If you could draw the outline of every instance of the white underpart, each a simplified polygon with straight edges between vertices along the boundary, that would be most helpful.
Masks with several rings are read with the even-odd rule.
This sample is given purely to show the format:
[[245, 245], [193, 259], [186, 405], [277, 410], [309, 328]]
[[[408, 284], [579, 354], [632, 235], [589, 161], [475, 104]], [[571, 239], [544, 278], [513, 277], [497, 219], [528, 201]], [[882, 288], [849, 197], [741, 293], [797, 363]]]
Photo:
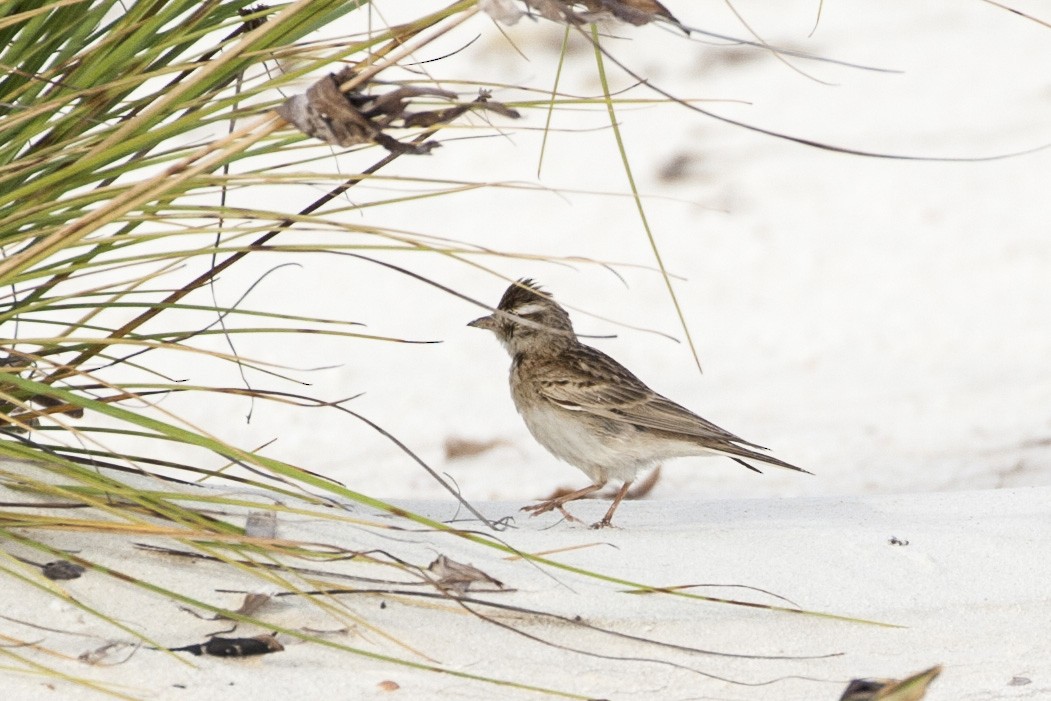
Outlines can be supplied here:
[[608, 481], [633, 481], [639, 472], [670, 458], [721, 454], [688, 441], [657, 441], [651, 436], [641, 435], [632, 424], [609, 422], [608, 431], [601, 434], [585, 429], [576, 417], [566, 412], [572, 411], [579, 416], [580, 408], [534, 407], [520, 413], [535, 439], [556, 457], [577, 467], [596, 483], [604, 483]]

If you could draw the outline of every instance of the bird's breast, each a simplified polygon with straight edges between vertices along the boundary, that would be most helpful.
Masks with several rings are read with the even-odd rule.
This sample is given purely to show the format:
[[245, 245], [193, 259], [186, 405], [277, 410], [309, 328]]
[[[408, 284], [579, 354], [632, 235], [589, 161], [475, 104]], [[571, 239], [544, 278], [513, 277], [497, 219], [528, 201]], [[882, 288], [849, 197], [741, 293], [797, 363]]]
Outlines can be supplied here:
[[542, 446], [556, 457], [580, 469], [596, 483], [603, 483], [609, 480], [629, 481], [634, 479], [637, 472], [654, 464], [652, 457], [637, 441], [637, 430], [634, 426], [595, 416], [582, 411], [573, 411], [558, 406], [542, 398], [519, 392], [515, 404], [531, 434]]

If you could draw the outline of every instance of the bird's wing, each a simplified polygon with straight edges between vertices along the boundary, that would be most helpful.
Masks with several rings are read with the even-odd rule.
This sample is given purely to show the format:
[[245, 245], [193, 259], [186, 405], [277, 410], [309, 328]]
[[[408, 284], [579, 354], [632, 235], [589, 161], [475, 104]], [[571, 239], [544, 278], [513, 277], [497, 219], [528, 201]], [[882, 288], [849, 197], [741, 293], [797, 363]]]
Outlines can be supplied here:
[[540, 393], [549, 400], [568, 410], [581, 411], [612, 420], [681, 434], [718, 443], [738, 443], [757, 448], [762, 448], [723, 429], [653, 391], [619, 363], [601, 352], [586, 346], [562, 354], [554, 371], [544, 374], [547, 378], [539, 382]]

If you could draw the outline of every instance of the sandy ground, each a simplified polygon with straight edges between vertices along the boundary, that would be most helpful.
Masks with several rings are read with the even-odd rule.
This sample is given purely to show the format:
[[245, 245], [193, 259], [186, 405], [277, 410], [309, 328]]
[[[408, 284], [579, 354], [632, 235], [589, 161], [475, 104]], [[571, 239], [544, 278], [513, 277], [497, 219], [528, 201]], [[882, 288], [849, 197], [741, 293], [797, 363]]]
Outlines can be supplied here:
[[[394, 536], [302, 516], [281, 516], [280, 537], [361, 549], [398, 546], [418, 566], [440, 554], [473, 563], [515, 590], [478, 598], [562, 614], [571, 621], [509, 614], [498, 628], [448, 605], [385, 594], [340, 600], [337, 614], [302, 601], [269, 604], [260, 614], [280, 627], [334, 631], [323, 639], [468, 674], [483, 674], [597, 699], [835, 700], [851, 676], [898, 676], [943, 663], [930, 701], [1051, 698], [1051, 505], [1050, 197], [1051, 150], [989, 162], [922, 162], [852, 157], [770, 139], [673, 107], [622, 106], [618, 114], [655, 237], [671, 272], [706, 372], [698, 375], [686, 346], [633, 327], [684, 337], [661, 278], [648, 269], [621, 268], [623, 280], [583, 261], [565, 266], [481, 254], [467, 257], [511, 278], [532, 275], [572, 307], [579, 331], [610, 338], [593, 340], [660, 391], [817, 476], [772, 471], [758, 477], [725, 460], [684, 459], [669, 465], [649, 500], [624, 504], [615, 530], [597, 533], [548, 518], [520, 520], [500, 537], [525, 553], [588, 545], [553, 557], [559, 562], [650, 585], [729, 584], [763, 588], [810, 610], [895, 624], [895, 628], [655, 595], [625, 595], [623, 586], [514, 561], [459, 540], [404, 533]], [[800, 74], [767, 52], [690, 43], [654, 28], [618, 31], [628, 62], [668, 89], [724, 116], [859, 150], [950, 158], [988, 157], [1051, 143], [1051, 30], [985, 3], [826, 3], [819, 31], [808, 39], [817, 6], [793, 1], [777, 8], [735, 2], [769, 42], [901, 72], [880, 73], [796, 60], [789, 63], [824, 82]], [[238, 351], [289, 366], [324, 400], [364, 393], [352, 406], [403, 439], [490, 516], [503, 516], [558, 486], [582, 486], [584, 477], [535, 446], [512, 408], [505, 382], [508, 360], [493, 338], [464, 326], [480, 309], [374, 265], [306, 255], [266, 279], [248, 301], [279, 312], [313, 298], [317, 315], [362, 321], [372, 333], [443, 342], [432, 346], [398, 346], [275, 337]], [[541, 175], [536, 175], [544, 111], [528, 111], [523, 126], [488, 139], [449, 140], [433, 157], [400, 160], [390, 176], [515, 182], [552, 191], [489, 189], [368, 210], [359, 221], [531, 254], [654, 264], [602, 109], [558, 114]], [[534, 694], [355, 656], [281, 635], [286, 651], [248, 661], [192, 657], [188, 666], [141, 648], [121, 666], [93, 666], [40, 654], [35, 660], [151, 700], [232, 697], [462, 699], [525, 698]], [[264, 453], [325, 473], [366, 494], [398, 499], [439, 520], [453, 516], [452, 499], [395, 447], [350, 417], [257, 404], [250, 423], [245, 399], [206, 402], [175, 397], [161, 404], [243, 446], [267, 445]], [[26, 579], [7, 581], [2, 614], [49, 630], [3, 621], [4, 634], [76, 655], [130, 636], [42, 593], [38, 569], [5, 561]], [[257, 588], [258, 580], [209, 563], [193, 564], [133, 550], [127, 537], [96, 541], [56, 534], [53, 544], [228, 608], [239, 598], [216, 590]], [[521, 60], [481, 17], [469, 27], [483, 37], [431, 73], [550, 88], [559, 30], [525, 22], [509, 31], [531, 57]], [[93, 573], [62, 587], [171, 647], [196, 642], [227, 624], [195, 619], [170, 602]], [[506, 282], [462, 262], [415, 254], [377, 253], [491, 304]], [[27, 673], [12, 662], [1, 677], [5, 698], [95, 698], [98, 694]], [[598, 95], [591, 54], [578, 45], [571, 54], [566, 92]], [[686, 23], [740, 35], [741, 27], [722, 8], [672, 7]], [[580, 630], [572, 618], [653, 641], [783, 660], [718, 657]], [[434, 188], [408, 179], [371, 184], [352, 194], [357, 204]], [[233, 300], [275, 261], [266, 259], [225, 276], [219, 291]], [[455, 436], [499, 444], [471, 459], [447, 460], [444, 445]], [[767, 594], [723, 587], [690, 591], [789, 606]], [[173, 375], [207, 382], [210, 369], [174, 359]], [[283, 192], [292, 210], [320, 194], [304, 186]], [[256, 386], [302, 391], [304, 387], [255, 376]], [[416, 651], [401, 648], [361, 621], [380, 627]], [[576, 509], [591, 519], [605, 507], [594, 501]], [[522, 93], [497, 89], [496, 99], [521, 99]], [[470, 38], [450, 37], [450, 51]]]
[[[550, 565], [534, 565], [458, 538], [413, 530], [386, 532], [330, 522], [331, 509], [278, 517], [277, 536], [288, 541], [360, 551], [382, 549], [423, 568], [440, 554], [478, 567], [503, 585], [473, 584], [465, 603], [417, 596], [436, 591], [405, 572], [348, 561], [322, 563], [285, 559], [289, 564], [316, 570], [310, 577], [286, 573], [291, 583], [306, 590], [352, 588], [374, 592], [272, 600], [256, 613], [269, 629], [241, 625], [236, 637], [280, 630], [317, 635], [321, 644], [304, 644], [287, 632], [277, 634], [285, 650], [257, 658], [231, 659], [175, 653], [186, 665], [156, 650], [117, 645], [91, 666], [75, 659], [111, 643], [133, 641], [131, 636], [44, 592], [36, 568], [9, 562], [27, 581], [7, 580], [3, 627], [10, 641], [40, 642], [69, 660], [16, 647], [19, 654], [139, 699], [248, 698], [536, 699], [537, 692], [459, 678], [450, 673], [473, 674], [592, 699], [836, 700], [850, 677], [902, 677], [938, 663], [945, 669], [928, 694], [929, 701], [1051, 698], [1048, 637], [1051, 604], [1041, 583], [1051, 578], [1049, 487], [920, 495], [627, 502], [619, 513], [619, 527], [598, 532], [551, 517], [518, 518], [498, 538], [521, 552], [548, 553], [552, 561], [624, 581], [602, 581]], [[245, 591], [277, 591], [235, 568], [136, 549], [132, 542], [186, 550], [177, 540], [147, 536], [103, 538], [53, 534], [44, 539], [119, 572], [229, 610], [239, 607]], [[78, 580], [49, 584], [86, 607], [97, 609], [164, 646], [182, 647], [231, 628], [228, 621], [200, 620], [163, 595], [154, 595], [92, 570]], [[3, 675], [6, 698], [94, 698], [95, 691], [11, 671]], [[691, 585], [689, 593], [865, 620], [846, 620], [654, 594], [630, 594], [628, 583], [661, 587]], [[447, 501], [401, 504], [442, 522], [461, 516]], [[327, 642], [446, 671], [419, 670], [328, 647]], [[515, 514], [518, 503], [490, 502], [482, 507], [493, 520]], [[591, 501], [573, 509], [582, 519], [597, 520], [605, 505]], [[243, 512], [225, 507], [220, 514], [232, 523], [243, 523]], [[39, 561], [44, 555], [27, 550], [14, 553]], [[190, 494], [220, 494], [197, 487]], [[353, 505], [347, 515], [366, 515]]]

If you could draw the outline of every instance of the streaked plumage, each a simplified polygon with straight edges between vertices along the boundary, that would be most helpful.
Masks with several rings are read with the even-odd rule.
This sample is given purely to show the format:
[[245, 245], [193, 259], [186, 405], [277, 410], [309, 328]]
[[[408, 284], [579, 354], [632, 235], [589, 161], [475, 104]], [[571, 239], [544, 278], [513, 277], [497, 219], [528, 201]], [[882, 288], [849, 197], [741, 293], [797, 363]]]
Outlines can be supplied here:
[[513, 401], [535, 439], [555, 456], [579, 468], [592, 479], [594, 485], [524, 508], [536, 514], [556, 509], [572, 520], [563, 504], [600, 490], [610, 479], [624, 482], [607, 513], [594, 527], [606, 526], [637, 473], [670, 458], [714, 454], [722, 454], [757, 472], [744, 458], [803, 472], [807, 471], [758, 451], [765, 448], [734, 435], [653, 391], [615, 359], [578, 341], [567, 312], [531, 280], [523, 278], [507, 289], [493, 314], [471, 321], [470, 326], [491, 330], [512, 355], [510, 382]]

